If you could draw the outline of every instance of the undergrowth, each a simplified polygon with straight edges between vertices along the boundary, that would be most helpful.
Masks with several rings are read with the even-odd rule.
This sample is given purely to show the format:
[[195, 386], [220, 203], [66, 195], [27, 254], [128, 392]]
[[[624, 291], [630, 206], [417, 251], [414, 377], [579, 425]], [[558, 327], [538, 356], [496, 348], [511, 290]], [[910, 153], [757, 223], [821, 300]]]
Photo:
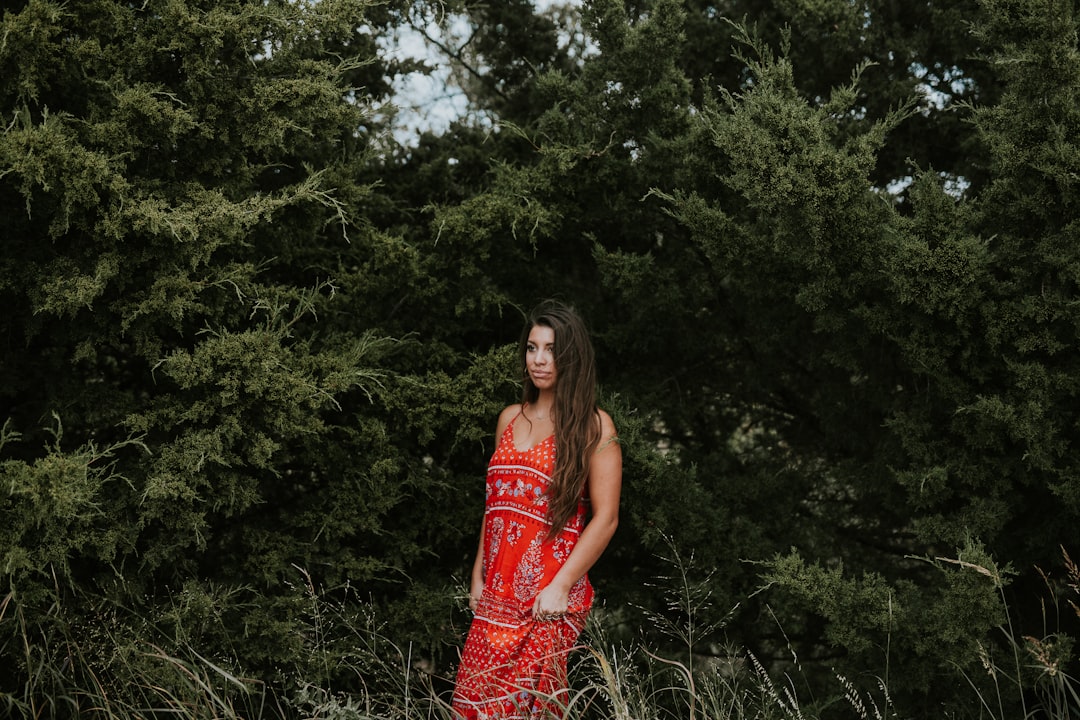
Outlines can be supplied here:
[[[433, 670], [409, 646], [401, 647], [385, 636], [370, 604], [361, 602], [353, 588], [320, 591], [301, 569], [296, 588], [309, 609], [302, 639], [309, 662], [280, 668], [273, 678], [254, 679], [229, 658], [210, 658], [186, 642], [169, 645], [151, 622], [100, 602], [92, 635], [86, 632], [86, 617], [73, 622], [59, 602], [50, 608], [47, 622], [28, 623], [13, 593], [0, 600], [0, 657], [18, 657], [17, 668], [8, 668], [0, 688], [0, 714], [18, 720], [44, 720], [81, 717], [125, 720], [137, 718], [278, 720], [288, 718], [346, 720], [453, 720], [448, 697], [453, 677]], [[801, 700], [797, 657], [788, 672], [773, 672], [751, 652], [734, 648], [699, 654], [697, 645], [721, 628], [716, 624], [700, 626], [696, 619], [710, 599], [707, 581], [690, 582], [687, 563], [674, 552], [669, 560], [676, 572], [662, 585], [671, 613], [641, 612], [646, 621], [665, 631], [672, 641], [662, 653], [643, 640], [617, 644], [606, 639], [604, 611], [595, 613], [572, 662], [571, 693], [559, 699], [569, 720], [817, 720], [817, 705]], [[1080, 687], [1066, 669], [1076, 659], [1071, 637], [1051, 633], [1042, 638], [1015, 636], [1007, 624], [1001, 631], [1007, 654], [985, 648], [980, 658], [997, 696], [987, 696], [969, 676], [972, 716], [998, 720], [1068, 720], [1080, 718]], [[878, 720], [901, 718], [884, 679], [868, 690], [837, 673], [830, 716]], [[1052, 606], [1080, 616], [1080, 571], [1065, 552], [1066, 582], [1047, 583], [1053, 594]], [[1022, 717], [1007, 715], [1019, 701]]]

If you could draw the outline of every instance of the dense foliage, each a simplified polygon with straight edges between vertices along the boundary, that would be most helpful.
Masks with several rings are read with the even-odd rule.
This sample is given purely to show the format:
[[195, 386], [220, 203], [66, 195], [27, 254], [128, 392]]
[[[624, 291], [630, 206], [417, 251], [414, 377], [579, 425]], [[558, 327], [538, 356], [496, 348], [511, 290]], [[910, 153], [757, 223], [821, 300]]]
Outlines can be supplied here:
[[[619, 425], [626, 459], [623, 524], [593, 576], [605, 602], [596, 619], [611, 642], [641, 641], [655, 656], [759, 662], [776, 674], [797, 666], [815, 698], [801, 712], [834, 713], [835, 672], [873, 689], [882, 677], [900, 717], [981, 716], [981, 699], [1002, 694], [992, 669], [1021, 651], [1025, 692], [1005, 693], [1001, 714], [1019, 712], [1076, 665], [1076, 615], [1064, 600], [1080, 514], [1080, 246], [1077, 235], [1080, 62], [1075, 1], [1011, 0], [897, 3], [891, 0], [600, 0], [539, 11], [529, 1], [209, 0], [27, 0], [6, 5], [0, 24], [0, 196], [5, 254], [0, 259], [0, 423], [0, 703], [35, 718], [93, 711], [102, 696], [143, 708], [148, 692], [179, 697], [199, 666], [273, 690], [264, 714], [313, 715], [312, 690], [347, 695], [378, 687], [358, 646], [372, 637], [410, 651], [405, 665], [448, 677], [467, 618], [460, 601], [480, 519], [482, 474], [496, 412], [519, 393], [512, 350], [524, 309], [545, 296], [568, 298], [589, 318], [597, 340], [603, 402]], [[441, 50], [473, 105], [467, 118], [399, 145], [393, 138], [392, 80], [425, 65], [385, 51], [397, 31], [442, 21]]]

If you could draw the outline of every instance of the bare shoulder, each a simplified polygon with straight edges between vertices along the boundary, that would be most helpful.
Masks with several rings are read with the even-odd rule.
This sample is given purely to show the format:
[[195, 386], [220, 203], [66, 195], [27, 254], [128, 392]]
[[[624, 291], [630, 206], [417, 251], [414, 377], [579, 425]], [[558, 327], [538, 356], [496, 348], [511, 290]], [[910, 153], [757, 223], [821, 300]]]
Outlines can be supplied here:
[[600, 426], [600, 439], [597, 448], [597, 452], [600, 452], [608, 447], [613, 445], [618, 446], [618, 434], [614, 422], [608, 413], [602, 409], [597, 408], [597, 415]]
[[600, 408], [597, 408], [597, 413], [600, 423], [603, 438], [616, 433], [616, 429], [613, 421], [609, 414], [604, 410]]
[[512, 419], [522, 412], [522, 406], [519, 402], [505, 407], [500, 413], [497, 421], [496, 434], [496, 438], [500, 437]]

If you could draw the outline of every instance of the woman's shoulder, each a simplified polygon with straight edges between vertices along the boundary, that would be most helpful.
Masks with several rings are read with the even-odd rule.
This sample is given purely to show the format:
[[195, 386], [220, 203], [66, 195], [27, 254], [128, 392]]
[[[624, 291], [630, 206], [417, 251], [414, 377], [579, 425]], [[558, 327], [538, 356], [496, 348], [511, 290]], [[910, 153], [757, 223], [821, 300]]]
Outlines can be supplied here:
[[505, 429], [513, 419], [522, 412], [522, 405], [519, 403], [515, 403], [504, 408], [500, 413], [498, 417], [496, 431], [496, 437], [500, 437]]
[[617, 433], [611, 415], [601, 408], [597, 407], [596, 412], [600, 424], [602, 435], [605, 436]]
[[520, 403], [515, 403], [505, 407], [500, 413], [499, 418], [500, 422], [504, 420], [509, 420], [522, 412], [523, 405]]
[[610, 447], [614, 447], [620, 454], [618, 434], [614, 422], [609, 414], [599, 407], [595, 410], [600, 429], [599, 439], [597, 440], [595, 453], [599, 455], [605, 450]]

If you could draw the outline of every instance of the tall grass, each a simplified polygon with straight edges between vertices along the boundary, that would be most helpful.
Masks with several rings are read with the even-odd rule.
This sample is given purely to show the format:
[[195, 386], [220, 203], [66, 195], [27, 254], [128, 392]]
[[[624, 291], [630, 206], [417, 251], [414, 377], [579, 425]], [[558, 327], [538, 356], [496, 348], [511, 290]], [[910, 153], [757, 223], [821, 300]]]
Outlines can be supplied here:
[[[712, 571], [695, 580], [695, 557], [683, 558], [670, 541], [668, 556], [661, 558], [673, 574], [659, 578], [655, 586], [665, 599], [666, 612], [658, 613], [642, 609], [642, 616], [670, 642], [665, 644], [668, 655], [661, 655], [643, 640], [626, 647], [611, 646], [603, 639], [603, 621], [590, 624], [588, 644], [572, 685], [578, 688], [567, 708], [567, 719], [608, 718], [618, 720], [758, 720], [816, 718], [815, 711], [805, 707], [797, 689], [801, 684], [788, 672], [775, 677], [751, 651], [730, 647], [715, 648], [715, 635], [734, 617], [738, 606], [726, 610], [717, 621], [701, 622], [701, 617], [716, 617], [712, 607]], [[891, 703], [885, 683], [880, 683], [881, 702], [861, 692], [843, 676], [837, 676], [837, 695], [847, 700], [852, 718], [880, 720], [890, 716]], [[788, 642], [792, 668], [799, 672], [799, 659]]]
[[[1043, 638], [1027, 635], [1018, 637], [1010, 618], [1001, 630], [1004, 657], [980, 643], [980, 660], [995, 692], [990, 696], [981, 691], [972, 677], [964, 675], [988, 720], [1008, 720], [1005, 697], [1018, 698], [1023, 720], [1030, 718], [1044, 718], [1048, 720], [1080, 720], [1080, 684], [1067, 670], [1078, 661], [1073, 638], [1054, 630], [1062, 625], [1060, 612], [1070, 612], [1080, 619], [1080, 569], [1062, 545], [1061, 550], [1065, 575], [1062, 581], [1056, 581], [1039, 569], [1049, 594], [1049, 604], [1043, 603]], [[1002, 602], [1006, 604], [1003, 584], [997, 569], [953, 561], [991, 578], [1001, 594]]]
[[[243, 677], [204, 657], [190, 647], [171, 653], [148, 641], [134, 642], [117, 634], [118, 618], [108, 612], [103, 602], [90, 629], [84, 619], [75, 620], [65, 617], [61, 603], [54, 603], [46, 617], [31, 626], [10, 593], [0, 604], [0, 628], [14, 630], [1, 638], [0, 657], [18, 657], [18, 667], [6, 668], [4, 683], [10, 683], [13, 676], [22, 679], [18, 687], [0, 686], [0, 710], [5, 717], [41, 720], [49, 718], [98, 718], [116, 720], [162, 716], [185, 718], [243, 718], [268, 717], [266, 703], [269, 696], [263, 683]], [[9, 653], [10, 645], [17, 643], [22, 653]], [[146, 623], [136, 617], [136, 627], [145, 628]]]
[[[273, 720], [291, 718], [346, 720], [453, 720], [449, 702], [450, 675], [432, 670], [408, 645], [400, 646], [385, 636], [371, 604], [362, 602], [354, 588], [318, 589], [300, 568], [296, 588], [308, 610], [301, 633], [305, 661], [281, 668], [273, 678], [253, 679], [235, 661], [209, 657], [192, 646], [190, 635], [181, 634], [182, 642], [167, 643], [165, 634], [147, 620], [101, 601], [92, 630], [66, 616], [59, 602], [49, 610], [48, 622], [27, 623], [13, 594], [0, 600], [0, 657], [18, 657], [19, 687], [0, 686], [0, 714], [20, 720], [86, 717], [121, 720], [140, 718]], [[671, 613], [642, 614], [672, 639], [663, 654], [644, 640], [615, 644], [604, 631], [609, 619], [602, 608], [596, 612], [571, 663], [571, 691], [557, 699], [570, 720], [817, 720], [822, 709], [819, 700], [804, 701], [798, 657], [793, 653], [789, 672], [773, 673], [752, 653], [738, 648], [697, 652], [719, 626], [698, 623], [709, 600], [708, 579], [689, 581], [692, 558], [686, 562], [674, 552], [668, 559], [674, 572], [657, 588], [665, 591]], [[969, 677], [973, 715], [995, 720], [1009, 720], [1006, 700], [1021, 699], [1022, 719], [1077, 720], [1080, 706], [1080, 686], [1065, 670], [1077, 658], [1071, 639], [1057, 632], [1040, 637], [1016, 637], [1009, 625], [1001, 628], [1008, 654], [999, 656], [987, 649], [981, 658], [998, 696], [989, 696]], [[873, 720], [900, 718], [884, 678], [869, 690], [860, 689], [845, 676], [836, 675], [828, 716]], [[1080, 617], [1080, 571], [1065, 552], [1066, 579], [1046, 584], [1054, 594], [1047, 613], [1061, 608]]]

